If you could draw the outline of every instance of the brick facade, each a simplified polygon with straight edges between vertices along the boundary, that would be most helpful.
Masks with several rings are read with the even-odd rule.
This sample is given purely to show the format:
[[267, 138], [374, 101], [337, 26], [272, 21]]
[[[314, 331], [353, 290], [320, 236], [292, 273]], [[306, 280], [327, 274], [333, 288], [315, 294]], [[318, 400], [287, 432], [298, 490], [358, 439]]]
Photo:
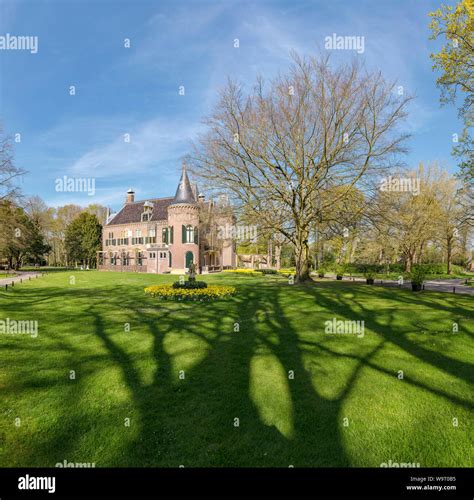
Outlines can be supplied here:
[[235, 244], [232, 240], [218, 239], [220, 224], [233, 224], [233, 216], [228, 210], [222, 209], [211, 200], [205, 201], [203, 195], [198, 195], [197, 188], [192, 188], [184, 165], [183, 170], [175, 197], [134, 201], [134, 191], [128, 190], [125, 204], [119, 212], [109, 218], [103, 228], [102, 250], [98, 256], [98, 268], [102, 270], [184, 274], [188, 269], [189, 262], [194, 262], [199, 273], [218, 271], [236, 266]]

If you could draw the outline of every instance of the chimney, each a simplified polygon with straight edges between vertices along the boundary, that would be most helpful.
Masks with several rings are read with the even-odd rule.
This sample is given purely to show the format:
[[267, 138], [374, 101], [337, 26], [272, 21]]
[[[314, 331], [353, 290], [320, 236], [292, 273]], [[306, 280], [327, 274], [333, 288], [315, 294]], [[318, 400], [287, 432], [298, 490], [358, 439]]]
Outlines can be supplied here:
[[131, 188], [127, 191], [126, 202], [127, 203], [133, 203], [134, 201], [134, 194], [135, 194], [132, 188]]
[[205, 195], [203, 193], [199, 193], [198, 197], [198, 201], [200, 202], [204, 202], [205, 200]]

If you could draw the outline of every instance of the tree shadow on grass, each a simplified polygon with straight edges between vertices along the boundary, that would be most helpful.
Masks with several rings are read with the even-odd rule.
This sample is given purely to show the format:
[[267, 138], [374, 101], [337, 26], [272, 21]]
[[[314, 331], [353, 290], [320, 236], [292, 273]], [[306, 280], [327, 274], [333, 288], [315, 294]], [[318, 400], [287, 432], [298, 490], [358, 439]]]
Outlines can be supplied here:
[[[86, 312], [91, 317], [93, 333], [105, 349], [108, 357], [119, 369], [130, 394], [130, 403], [122, 415], [103, 413], [103, 419], [117, 418], [116, 424], [123, 436], [121, 448], [114, 442], [106, 462], [97, 466], [275, 466], [350, 466], [350, 461], [345, 450], [342, 421], [344, 402], [355, 386], [363, 368], [368, 367], [384, 373], [372, 360], [387, 342], [391, 342], [412, 355], [458, 377], [467, 378], [472, 365], [435, 353], [392, 331], [389, 320], [382, 322], [375, 311], [365, 308], [363, 300], [347, 299], [329, 286], [306, 285], [293, 288], [279, 283], [246, 284], [240, 281], [237, 295], [232, 299], [209, 303], [166, 303], [144, 296], [142, 288], [117, 285], [96, 289], [64, 290], [59, 287], [38, 292], [38, 299], [69, 300], [67, 298], [90, 299]], [[291, 307], [301, 299], [300, 294], [307, 295], [330, 313], [352, 320], [363, 319], [368, 328], [380, 334], [380, 340], [351, 352], [336, 352], [321, 342], [309, 340], [290, 319]], [[110, 330], [107, 303], [119, 305], [123, 313], [152, 337], [152, 349], [149, 355], [154, 367], [152, 380], [144, 381], [135, 355]], [[313, 371], [307, 366], [308, 349], [314, 346], [338, 360], [351, 359], [352, 365], [344, 385], [334, 398], [323, 397], [316, 382], [331, 383], [321, 370]], [[262, 356], [271, 358], [283, 375], [286, 394], [279, 384], [272, 393], [257, 399], [251, 388], [273, 383], [273, 373], [262, 371], [257, 376], [254, 370], [255, 361]], [[68, 425], [65, 429], [58, 428], [58, 435], [51, 444], [68, 459], [76, 448], [82, 432], [93, 432], [82, 426]], [[170, 352], [170, 344], [177, 335], [186, 335], [199, 343], [193, 364], [181, 366], [175, 352]], [[290, 409], [285, 418], [291, 421], [292, 433], [285, 433], [271, 414], [283, 399]], [[407, 380], [459, 405], [468, 403], [419, 382]], [[64, 404], [64, 412], [69, 412], [71, 422], [80, 418], [68, 400]], [[409, 298], [390, 290], [390, 298], [402, 304]], [[97, 352], [80, 356], [84, 365], [97, 357]], [[240, 332], [233, 332], [233, 322], [240, 323]], [[181, 381], [177, 374], [182, 367], [186, 377]], [[124, 418], [131, 418], [130, 428], [124, 426]], [[100, 422], [96, 422], [94, 431], [100, 433]], [[193, 350], [187, 345], [179, 354]], [[42, 443], [43, 455], [49, 443]], [[287, 378], [290, 371], [294, 372], [294, 379]]]
[[[298, 332], [286, 317], [286, 312], [280, 301], [288, 289], [280, 286], [252, 287], [243, 285], [234, 299], [212, 304], [181, 304], [181, 310], [171, 309], [166, 311], [157, 304], [158, 316], [143, 315], [143, 307], [131, 307], [135, 314], [135, 321], [146, 324], [153, 338], [153, 357], [156, 367], [154, 379], [149, 385], [142, 384], [132, 357], [107, 336], [99, 311], [90, 308], [95, 320], [95, 332], [121, 370], [138, 413], [138, 432], [120, 459], [113, 460], [113, 466], [253, 466], [350, 466], [343, 446], [341, 409], [345, 398], [357, 380], [362, 363], [355, 368], [338, 397], [330, 400], [318, 394], [312, 381], [312, 375], [305, 366]], [[296, 375], [287, 381], [288, 394], [272, 394], [273, 399], [283, 398], [291, 404], [292, 435], [285, 435], [272, 421], [265, 423], [267, 400], [257, 401], [250, 388], [265, 382], [252, 375], [252, 363], [261, 352], [276, 359], [286, 378], [291, 370]], [[184, 380], [177, 380], [177, 367], [164, 346], [167, 334], [184, 332], [206, 341], [206, 355], [186, 372]], [[228, 319], [242, 324], [239, 333], [234, 333], [224, 321]], [[266, 311], [265, 329], [258, 320], [259, 311]], [[381, 348], [377, 346], [365, 355], [368, 360]], [[235, 418], [239, 418], [239, 427], [235, 426]]]
[[[307, 290], [318, 304], [348, 319], [358, 321], [364, 321], [367, 327], [382, 337], [386, 342], [390, 342], [415, 358], [470, 384], [474, 383], [474, 364], [449, 357], [441, 352], [428, 349], [417, 342], [408, 338], [407, 333], [399, 330], [394, 331], [385, 323], [381, 321], [381, 314], [379, 310], [367, 308], [364, 304], [374, 291], [360, 289], [358, 298], [347, 298], [342, 294], [338, 294], [337, 299], [332, 298], [327, 294], [319, 292], [318, 287], [308, 287]], [[438, 310], [438, 304], [417, 297], [411, 300], [410, 292], [394, 290], [387, 295], [388, 291], [384, 291], [384, 298], [400, 304], [406, 303], [413, 304], [413, 300], [417, 300], [426, 307]], [[461, 306], [444, 307], [444, 310], [458, 317], [462, 317], [469, 312]], [[470, 402], [457, 399], [459, 403], [469, 407]], [[430, 389], [427, 385], [424, 387], [436, 393], [435, 387]], [[448, 400], [450, 395], [443, 394]]]

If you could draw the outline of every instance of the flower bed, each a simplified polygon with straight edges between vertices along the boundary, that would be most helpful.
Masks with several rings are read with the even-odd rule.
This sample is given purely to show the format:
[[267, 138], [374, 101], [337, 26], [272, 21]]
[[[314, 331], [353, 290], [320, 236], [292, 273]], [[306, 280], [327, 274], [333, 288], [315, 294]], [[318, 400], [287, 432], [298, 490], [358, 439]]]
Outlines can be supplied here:
[[198, 289], [207, 288], [208, 286], [206, 282], [202, 281], [186, 281], [182, 283], [178, 281], [173, 283], [172, 287], [176, 289]]
[[252, 276], [256, 276], [261, 277], [262, 273], [256, 270], [250, 269], [228, 269], [221, 271], [224, 273], [231, 273], [243, 275]]
[[278, 274], [280, 274], [284, 276], [288, 277], [291, 275], [295, 275], [295, 269], [293, 268], [289, 268], [287, 269], [282, 269], [278, 270]]
[[161, 299], [170, 300], [177, 300], [206, 301], [218, 299], [233, 295], [236, 291], [234, 287], [230, 286], [223, 286], [211, 285], [206, 288], [196, 288], [192, 289], [186, 288], [175, 288], [171, 285], [156, 285], [145, 288], [145, 292], [153, 297], [157, 297]]

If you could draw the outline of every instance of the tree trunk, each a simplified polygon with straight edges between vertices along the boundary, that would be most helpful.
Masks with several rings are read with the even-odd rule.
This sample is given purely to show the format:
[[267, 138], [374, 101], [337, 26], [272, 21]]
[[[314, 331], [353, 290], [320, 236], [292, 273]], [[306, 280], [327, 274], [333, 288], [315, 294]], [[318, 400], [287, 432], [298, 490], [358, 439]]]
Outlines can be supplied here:
[[451, 235], [448, 235], [447, 238], [447, 274], [450, 275], [452, 271], [451, 258], [452, 260], [452, 239]]
[[275, 245], [275, 266], [277, 270], [280, 270], [281, 266], [281, 245], [277, 242]]
[[295, 282], [301, 282], [310, 279], [309, 260], [309, 250], [308, 241], [305, 237], [303, 240], [296, 245], [295, 259], [296, 261], [296, 269]]
[[319, 222], [318, 220], [316, 225], [315, 244], [315, 269], [318, 269], [320, 266], [320, 237]]
[[409, 273], [410, 272], [411, 272], [413, 261], [413, 256], [410, 251], [409, 253], [406, 254], [405, 267], [405, 272]]

